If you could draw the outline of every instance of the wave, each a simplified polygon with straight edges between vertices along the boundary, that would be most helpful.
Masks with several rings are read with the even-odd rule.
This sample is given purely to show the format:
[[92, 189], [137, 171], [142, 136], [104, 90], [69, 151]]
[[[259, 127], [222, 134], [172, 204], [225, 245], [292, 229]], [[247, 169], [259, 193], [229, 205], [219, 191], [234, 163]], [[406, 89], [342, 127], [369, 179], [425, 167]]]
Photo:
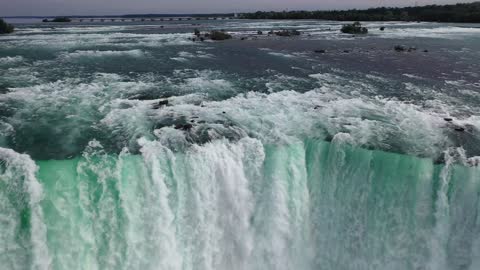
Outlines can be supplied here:
[[25, 59], [21, 56], [14, 56], [12, 57], [9, 56], [5, 57], [1, 57], [0, 60], [0, 66], [15, 64], [23, 62]]
[[68, 60], [72, 59], [91, 58], [115, 57], [129, 57], [138, 58], [147, 56], [147, 55], [144, 51], [137, 49], [133, 50], [121, 51], [102, 51], [98, 50], [94, 51], [92, 50], [82, 51], [80, 50], [68, 53], [65, 53], [61, 55], [61, 57]]

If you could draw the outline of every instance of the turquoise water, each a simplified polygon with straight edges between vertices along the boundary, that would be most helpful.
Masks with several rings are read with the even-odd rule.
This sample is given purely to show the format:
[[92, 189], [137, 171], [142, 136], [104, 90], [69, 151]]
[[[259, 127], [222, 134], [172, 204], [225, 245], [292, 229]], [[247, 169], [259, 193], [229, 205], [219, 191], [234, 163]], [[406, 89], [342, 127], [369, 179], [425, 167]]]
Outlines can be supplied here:
[[1, 261], [9, 269], [293, 269], [456, 269], [477, 269], [480, 244], [478, 216], [479, 212], [480, 170], [451, 164], [433, 165], [432, 160], [355, 148], [344, 144], [310, 140], [283, 146], [265, 145], [254, 139], [243, 139], [234, 144], [218, 141], [180, 153], [174, 153], [157, 142], [146, 142], [140, 156], [131, 154], [109, 155], [96, 146], [88, 149], [82, 157], [59, 161], [37, 161], [36, 165], [26, 157], [4, 150], [0, 152], [8, 167], [1, 175], [4, 182], [2, 190], [2, 237], [4, 245]]
[[[16, 34], [0, 37], [0, 269], [19, 269], [149, 269], [174, 270], [239, 269], [414, 270], [472, 270], [480, 268], [480, 130], [479, 29], [474, 25], [419, 23], [368, 23], [371, 34], [363, 38], [340, 34], [341, 23], [316, 21], [229, 21], [175, 22], [47, 25], [19, 23]], [[193, 29], [225, 29], [235, 36], [231, 42], [192, 42]], [[257, 30], [295, 28], [305, 33], [297, 38], [257, 36]], [[419, 48], [414, 52], [397, 53], [391, 48], [398, 43]], [[318, 48], [327, 49], [323, 55], [312, 52]], [[386, 31], [375, 30], [385, 24]]]

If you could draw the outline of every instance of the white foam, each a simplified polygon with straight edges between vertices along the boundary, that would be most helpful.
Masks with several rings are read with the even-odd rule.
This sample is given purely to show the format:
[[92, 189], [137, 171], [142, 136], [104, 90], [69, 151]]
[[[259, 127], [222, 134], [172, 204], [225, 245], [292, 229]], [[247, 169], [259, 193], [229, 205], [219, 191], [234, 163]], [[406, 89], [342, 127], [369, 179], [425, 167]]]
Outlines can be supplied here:
[[294, 55], [286, 53], [276, 52], [269, 52], [267, 53], [274, 56], [278, 56], [287, 58], [291, 58], [295, 57]]
[[24, 57], [20, 56], [16, 56], [12, 57], [6, 56], [8, 57], [1, 57], [0, 60], [0, 65], [7, 65], [20, 63], [24, 61], [25, 60]]
[[[5, 169], [0, 171], [0, 175], [2, 180], [7, 187], [12, 188], [11, 192], [16, 192], [15, 196], [22, 201], [22, 196], [26, 196], [28, 203], [28, 207], [31, 211], [30, 218], [30, 240], [32, 248], [32, 269], [45, 270], [50, 269], [51, 260], [47, 243], [47, 232], [43, 216], [43, 210], [40, 203], [43, 199], [43, 189], [36, 177], [36, 173], [38, 168], [32, 159], [27, 155], [17, 153], [10, 149], [0, 148], [0, 161], [4, 162]], [[7, 211], [11, 211], [16, 206], [11, 206], [4, 210], [1, 204], [2, 212]], [[20, 228], [18, 226], [12, 233], [17, 234]], [[15, 246], [15, 243], [3, 243], [3, 245], [10, 245]], [[2, 230], [1, 233], [9, 233]], [[0, 220], [4, 218], [0, 216]], [[14, 218], [10, 216], [9, 218]]]
[[74, 52], [61, 54], [61, 57], [67, 59], [92, 58], [115, 57], [130, 57], [137, 58], [144, 57], [148, 54], [147, 53], [141, 50], [137, 49], [133, 50], [121, 51], [104, 51], [94, 50], [96, 51], [90, 50], [85, 51], [79, 50]]

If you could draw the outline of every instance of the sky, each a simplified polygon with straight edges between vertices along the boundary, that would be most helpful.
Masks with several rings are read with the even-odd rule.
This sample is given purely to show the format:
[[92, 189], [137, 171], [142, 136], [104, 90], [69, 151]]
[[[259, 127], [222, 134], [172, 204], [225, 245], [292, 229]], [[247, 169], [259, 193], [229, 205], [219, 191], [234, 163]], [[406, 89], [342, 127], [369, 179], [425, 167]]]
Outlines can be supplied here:
[[286, 10], [319, 10], [365, 8], [383, 6], [408, 6], [432, 4], [445, 4], [463, 2], [474, 2], [479, 0], [0, 0], [0, 16], [4, 17], [13, 16], [49, 16], [72, 15], [114, 15], [150, 13], [164, 14], [173, 13], [197, 13], [248, 12], [260, 10], [273, 10], [277, 11]]

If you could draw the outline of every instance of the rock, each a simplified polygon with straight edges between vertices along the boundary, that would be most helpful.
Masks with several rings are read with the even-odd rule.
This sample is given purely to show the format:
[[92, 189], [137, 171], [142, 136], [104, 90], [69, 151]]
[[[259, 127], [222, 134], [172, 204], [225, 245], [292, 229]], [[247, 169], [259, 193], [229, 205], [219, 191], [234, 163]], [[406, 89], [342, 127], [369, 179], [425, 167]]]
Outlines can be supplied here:
[[231, 39], [233, 37], [229, 34], [221, 31], [213, 31], [210, 33], [210, 37], [213, 41], [214, 40], [218, 41]]
[[345, 50], [342, 52], [346, 53], [350, 53], [350, 51], [349, 50]]
[[320, 50], [316, 50], [313, 52], [318, 53], [323, 53], [321, 54], [326, 53], [326, 50], [322, 49]]
[[401, 45], [396, 45], [394, 48], [395, 51], [398, 52], [402, 52], [406, 51], [406, 50], [405, 46]]
[[429, 51], [425, 49], [423, 52], [428, 53], [426, 52], [430, 52]]
[[169, 102], [168, 100], [162, 100], [152, 106], [153, 109], [158, 109], [164, 106], [166, 106], [170, 103]]
[[259, 30], [258, 32], [257, 30], [257, 35], [263, 35], [263, 32]]
[[381, 28], [380, 26], [380, 31], [384, 31], [385, 29], [386, 28], [382, 26]]
[[179, 130], [183, 130], [188, 131], [192, 129], [193, 127], [193, 125], [188, 123], [186, 124], [177, 124], [175, 127], [175, 129]]
[[283, 30], [281, 31], [276, 32], [274, 33], [278, 36], [287, 37], [294, 36], [298, 36], [302, 34], [297, 30]]
[[454, 128], [454, 130], [460, 132], [464, 132], [465, 130], [465, 128], [463, 127], [458, 126]]
[[205, 38], [204, 37], [200, 37], [200, 41], [203, 42], [205, 41]]
[[357, 21], [352, 24], [343, 25], [341, 29], [342, 34], [343, 33], [350, 34], [366, 34], [368, 33], [368, 29], [366, 27], [362, 27], [361, 23]]
[[194, 29], [194, 35], [198, 37], [200, 37], [200, 33], [201, 34], [199, 30], [198, 29]]
[[444, 120], [448, 122], [452, 122], [453, 120], [453, 119], [449, 117], [445, 117]]
[[480, 164], [480, 159], [478, 158], [470, 158], [467, 160], [467, 164], [472, 167], [478, 167]]
[[244, 37], [241, 38], [242, 41], [247, 39]]

